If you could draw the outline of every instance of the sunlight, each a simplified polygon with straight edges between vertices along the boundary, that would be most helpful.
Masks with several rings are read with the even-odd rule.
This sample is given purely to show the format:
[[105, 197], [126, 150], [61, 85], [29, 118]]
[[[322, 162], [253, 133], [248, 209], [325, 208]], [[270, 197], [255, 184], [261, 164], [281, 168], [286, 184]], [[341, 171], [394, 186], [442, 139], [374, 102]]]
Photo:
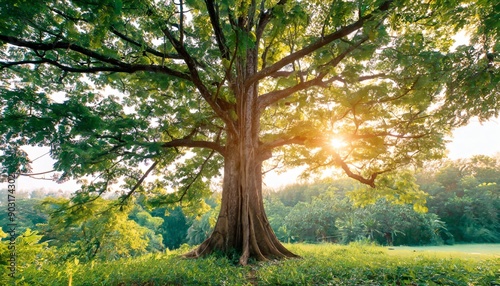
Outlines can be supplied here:
[[343, 148], [348, 144], [341, 138], [333, 138], [331, 139], [330, 140], [330, 146], [334, 148], [334, 150], [338, 150]]

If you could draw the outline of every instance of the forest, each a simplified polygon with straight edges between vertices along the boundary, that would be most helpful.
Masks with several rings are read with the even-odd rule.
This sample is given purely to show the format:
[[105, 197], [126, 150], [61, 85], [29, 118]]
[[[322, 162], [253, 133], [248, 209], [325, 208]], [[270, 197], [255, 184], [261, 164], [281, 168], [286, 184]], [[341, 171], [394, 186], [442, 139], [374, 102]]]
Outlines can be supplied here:
[[[418, 208], [413, 205], [398, 202], [393, 195], [365, 196], [362, 185], [350, 179], [329, 179], [319, 183], [288, 186], [280, 190], [268, 190], [265, 196], [266, 212], [273, 230], [282, 242], [330, 243], [347, 244], [354, 242], [367, 242], [382, 245], [434, 245], [468, 243], [500, 243], [500, 157], [475, 156], [468, 159], [437, 161], [409, 175], [405, 187], [416, 184], [425, 195], [426, 204]], [[29, 265], [49, 263], [62, 264], [76, 260], [83, 262], [110, 261], [125, 258], [139, 257], [149, 253], [165, 253], [180, 248], [187, 249], [204, 241], [212, 231], [219, 206], [220, 194], [216, 193], [206, 201], [208, 207], [204, 213], [191, 213], [180, 206], [169, 208], [152, 208], [139, 199], [135, 205], [117, 212], [109, 208], [117, 198], [99, 199], [92, 202], [93, 207], [75, 212], [62, 208], [69, 199], [61, 194], [31, 191], [18, 201], [19, 213], [17, 219], [19, 236], [16, 241], [19, 253], [20, 269]], [[6, 233], [8, 229], [3, 227], [1, 261], [5, 264], [8, 260]], [[8, 226], [8, 217], [2, 215], [2, 226]], [[6, 209], [6, 201], [2, 200], [0, 206]]]

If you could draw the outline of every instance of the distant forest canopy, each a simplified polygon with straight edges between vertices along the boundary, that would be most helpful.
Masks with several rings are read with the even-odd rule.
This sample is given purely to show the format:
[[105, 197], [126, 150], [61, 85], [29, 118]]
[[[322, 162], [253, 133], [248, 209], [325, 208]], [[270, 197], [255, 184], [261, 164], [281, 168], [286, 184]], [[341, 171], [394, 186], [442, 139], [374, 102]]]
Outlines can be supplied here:
[[[273, 230], [282, 242], [332, 242], [346, 244], [355, 241], [369, 241], [384, 245], [429, 245], [463, 243], [500, 243], [500, 157], [476, 156], [471, 158], [453, 161], [441, 161], [430, 164], [407, 178], [415, 183], [425, 193], [426, 209], [399, 202], [397, 193], [378, 192], [379, 197], [368, 197], [363, 191], [362, 185], [350, 179], [338, 179], [305, 185], [292, 185], [277, 191], [268, 191], [265, 195], [266, 212]], [[26, 249], [20, 252], [22, 264], [42, 259], [58, 259], [62, 262], [76, 258], [82, 261], [101, 260], [111, 260], [176, 249], [186, 244], [197, 245], [207, 238], [215, 222], [220, 202], [218, 192], [206, 200], [207, 207], [204, 213], [197, 213], [178, 205], [169, 207], [153, 208], [140, 197], [133, 206], [117, 211], [112, 209], [113, 200], [100, 198], [88, 203], [89, 208], [64, 209], [70, 199], [57, 192], [49, 194], [36, 190], [17, 200], [17, 232], [22, 235], [17, 238], [17, 246]], [[3, 230], [0, 234], [3, 238], [0, 250], [0, 256], [6, 256], [8, 217], [2, 216], [0, 220]], [[43, 256], [34, 255], [44, 248]], [[7, 203], [2, 200], [0, 205], [3, 209]]]

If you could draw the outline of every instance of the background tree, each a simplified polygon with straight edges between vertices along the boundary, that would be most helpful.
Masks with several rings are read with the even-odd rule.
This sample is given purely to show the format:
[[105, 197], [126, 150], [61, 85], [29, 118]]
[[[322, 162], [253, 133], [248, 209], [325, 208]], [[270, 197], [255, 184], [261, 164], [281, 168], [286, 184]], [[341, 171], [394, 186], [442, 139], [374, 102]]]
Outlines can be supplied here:
[[277, 193], [273, 193], [266, 195], [264, 203], [267, 216], [271, 227], [274, 231], [280, 241], [291, 242], [294, 238], [290, 235], [291, 233], [288, 228], [285, 224], [285, 220], [291, 209], [291, 207], [285, 205], [282, 200], [284, 198], [282, 197], [277, 198], [273, 195], [281, 193], [287, 193], [285, 192], [281, 192]]
[[[376, 179], [404, 166], [440, 156], [444, 146], [443, 135], [475, 115], [484, 120], [499, 113], [498, 77], [498, 26], [495, 12], [499, 6], [492, 1], [439, 1], [427, 2], [396, 0], [350, 1], [255, 1], [251, 0], [161, 1], [144, 0], [68, 1], [13, 1], [1, 2], [0, 13], [2, 123], [0, 127], [3, 165], [10, 171], [30, 172], [29, 160], [20, 147], [27, 144], [49, 146], [60, 180], [90, 175], [94, 178], [74, 196], [75, 204], [94, 200], [121, 179], [125, 182], [121, 202], [126, 204], [138, 193], [157, 194], [156, 202], [175, 203], [182, 201], [188, 208], [203, 204], [203, 197], [209, 193], [209, 179], [223, 170], [222, 200], [220, 214], [212, 235], [188, 256], [199, 257], [215, 250], [241, 253], [240, 264], [246, 264], [249, 256], [261, 260], [295, 255], [284, 248], [273, 233], [265, 216], [262, 197], [262, 171], [264, 160], [281, 161], [294, 165], [307, 163], [312, 171], [327, 166], [339, 166], [346, 175], [372, 187], [377, 187]], [[452, 49], [452, 36], [463, 28], [470, 32], [470, 43]], [[330, 145], [332, 138], [345, 140], [343, 149]], [[146, 181], [147, 176], [157, 174], [155, 181]]]
[[322, 241], [336, 241], [336, 233], [337, 229], [335, 223], [342, 212], [350, 210], [348, 206], [342, 201], [337, 198], [334, 198], [332, 193], [326, 194], [317, 197], [313, 197], [311, 203], [298, 202], [289, 212], [284, 218], [284, 224], [289, 232], [293, 235], [295, 240], [300, 241], [305, 241], [314, 243]]
[[201, 243], [207, 239], [213, 230], [213, 225], [211, 225], [210, 221], [213, 216], [211, 212], [207, 212], [207, 213], [203, 215], [198, 219], [193, 220], [192, 224], [187, 231], [187, 235], [186, 237], [190, 245], [197, 245]]
[[429, 211], [437, 214], [446, 225], [454, 240], [458, 242], [500, 242], [500, 188], [498, 183], [500, 172], [500, 164], [497, 157], [475, 156], [471, 158], [444, 162], [442, 167], [431, 175], [429, 171], [424, 171], [427, 175], [426, 182], [421, 184], [423, 189], [427, 190], [431, 196], [428, 200]]
[[[42, 213], [37, 206], [42, 202], [38, 199], [16, 199], [16, 209], [20, 211], [18, 211], [16, 217], [16, 228], [18, 233], [22, 233], [27, 229], [35, 229], [37, 224], [42, 223], [46, 223], [48, 218], [48, 214]], [[8, 231], [9, 227], [9, 216], [5, 215], [0, 218], [0, 222], [4, 231]], [[7, 209], [7, 202], [0, 202], [0, 207]]]
[[[157, 252], [164, 249], [161, 235], [156, 235], [153, 230], [140, 225], [128, 217], [129, 210], [114, 212], [108, 211], [113, 205], [113, 201], [100, 198], [88, 203], [86, 208], [79, 208], [71, 207], [69, 200], [62, 198], [51, 198], [44, 200], [42, 208], [53, 214], [47, 223], [39, 226], [43, 232], [44, 240], [48, 241], [50, 246], [56, 246], [60, 254], [59, 259], [63, 261], [76, 257], [83, 261], [90, 261], [94, 259], [107, 260], [136, 256], [150, 252]], [[145, 212], [139, 212], [138, 216], [145, 220], [149, 220], [146, 224], [160, 225], [160, 222]]]
[[168, 210], [165, 208], [157, 208], [151, 211], [151, 214], [154, 216], [163, 218], [163, 222], [157, 231], [162, 234], [163, 240], [163, 244], [169, 249], [174, 249], [179, 248], [182, 244], [187, 242], [186, 238], [188, 230], [190, 226], [187, 221], [186, 216], [183, 212], [181, 207], [175, 207], [174, 209]]
[[[434, 196], [429, 198], [430, 212], [417, 212], [412, 204], [397, 204], [383, 198], [379, 199], [372, 203], [360, 206], [359, 201], [351, 200], [350, 195], [361, 185], [352, 179], [350, 185], [344, 180], [332, 180], [330, 184], [344, 187], [346, 189], [333, 190], [326, 188], [317, 196], [307, 196], [321, 189], [326, 183], [317, 183], [313, 185], [292, 186], [284, 188], [278, 192], [269, 194], [266, 200], [266, 212], [273, 228], [280, 240], [285, 241], [289, 240], [316, 243], [320, 241], [331, 241], [346, 244], [357, 241], [369, 241], [384, 245], [436, 245], [454, 242], [454, 235], [448, 231], [448, 225], [436, 213]], [[496, 228], [496, 222], [485, 218], [483, 223], [472, 222], [468, 227], [479, 228], [483, 227], [491, 229]], [[290, 207], [285, 207], [281, 200], [288, 201], [288, 192], [293, 196], [302, 197], [307, 202], [300, 202]], [[450, 220], [450, 225], [460, 224], [463, 211], [459, 208], [451, 216], [446, 218]], [[441, 207], [446, 203], [441, 201], [439, 210], [441, 214], [448, 211], [445, 207]], [[488, 208], [490, 215], [497, 216], [499, 211], [492, 211]], [[493, 205], [498, 203], [491, 195], [486, 201], [494, 201]], [[458, 236], [456, 242], [462, 242], [462, 236]], [[479, 210], [485, 205], [479, 202]], [[276, 220], [280, 224], [273, 224]]]
[[[164, 219], [160, 217], [154, 216], [150, 213], [142, 209], [137, 205], [128, 217], [134, 221], [143, 228], [143, 233], [145, 233], [147, 244], [146, 250], [149, 252], [163, 251], [166, 246], [164, 243], [166, 240], [160, 232], [160, 228], [164, 223]], [[178, 230], [182, 233], [182, 228]], [[130, 226], [134, 226], [133, 222]]]

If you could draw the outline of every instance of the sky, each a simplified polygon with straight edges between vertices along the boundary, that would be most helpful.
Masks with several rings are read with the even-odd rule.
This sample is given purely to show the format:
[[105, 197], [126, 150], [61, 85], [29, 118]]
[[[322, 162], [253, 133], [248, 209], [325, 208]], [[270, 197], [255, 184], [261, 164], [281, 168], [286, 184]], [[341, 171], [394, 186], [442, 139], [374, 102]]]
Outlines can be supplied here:
[[493, 156], [500, 152], [500, 118], [496, 118], [485, 123], [481, 124], [477, 120], [473, 121], [467, 126], [456, 129], [453, 133], [453, 138], [451, 138], [452, 142], [447, 145], [448, 152], [448, 157], [451, 159], [467, 158], [476, 155], [488, 155]]
[[[500, 153], [500, 118], [496, 118], [482, 124], [477, 121], [473, 121], [466, 126], [459, 128], [454, 131], [449, 143], [447, 144], [448, 154], [448, 158], [452, 159], [467, 158], [476, 155], [484, 155], [493, 156]], [[63, 184], [59, 184], [50, 180], [50, 174], [47, 174], [47, 180], [36, 180], [25, 177], [21, 177], [17, 183], [17, 190], [32, 190], [41, 188], [54, 191], [60, 190], [67, 191], [73, 191], [77, 190], [78, 186], [77, 182], [71, 181]], [[25, 147], [33, 162], [32, 166], [34, 173], [43, 172], [52, 169], [53, 162], [48, 155], [43, 155], [47, 153], [48, 149], [43, 149], [36, 147]], [[300, 176], [300, 170], [294, 169], [279, 175], [270, 171], [264, 178], [265, 187], [272, 188], [279, 188], [296, 181], [299, 174]]]

